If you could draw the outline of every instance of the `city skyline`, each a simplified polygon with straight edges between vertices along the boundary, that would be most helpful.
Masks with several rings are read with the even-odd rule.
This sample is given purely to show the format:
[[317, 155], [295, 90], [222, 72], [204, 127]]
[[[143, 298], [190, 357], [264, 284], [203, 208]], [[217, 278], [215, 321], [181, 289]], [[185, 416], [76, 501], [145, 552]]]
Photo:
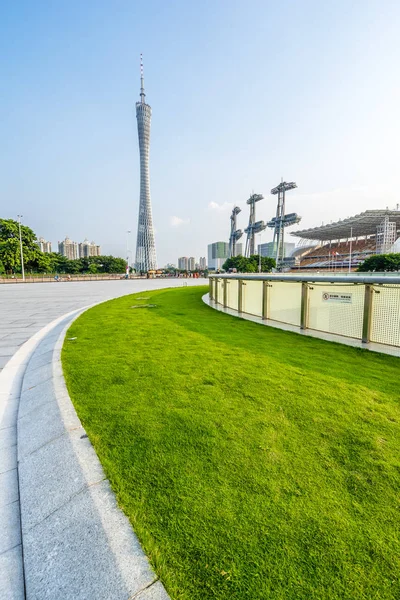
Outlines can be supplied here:
[[[24, 1], [0, 7], [3, 81], [13, 82], [3, 86], [0, 103], [4, 115], [0, 186], [3, 218], [24, 214], [24, 222], [56, 247], [57, 239], [53, 236], [55, 215], [74, 239], [83, 239], [89, 222], [91, 234], [108, 254], [126, 256], [126, 230], [136, 231], [139, 196], [138, 154], [131, 99], [136, 96], [135, 59], [142, 49], [146, 57], [147, 91], [154, 107], [152, 141], [152, 179], [153, 213], [159, 265], [175, 261], [179, 254], [203, 255], [209, 241], [229, 238], [229, 214], [236, 203], [242, 208], [237, 227], [246, 228], [245, 201], [254, 189], [265, 196], [281, 177], [293, 179], [300, 187], [290, 195], [290, 210], [303, 216], [302, 227], [308, 228], [374, 208], [397, 205], [397, 149], [400, 127], [397, 115], [400, 85], [398, 76], [400, 5], [390, 2], [337, 2], [329, 7], [311, 0], [300, 7], [286, 1], [278, 4], [266, 1], [206, 3], [201, 7], [179, 1], [168, 9], [153, 0], [139, 7], [122, 0], [118, 11], [99, 1], [95, 13], [84, 3], [61, 1], [57, 9], [45, 0], [34, 6]], [[275, 201], [270, 197], [257, 206], [257, 218], [267, 222], [275, 213]], [[261, 243], [272, 241], [272, 231], [267, 231]], [[243, 110], [251, 97], [251, 108], [243, 119]]]

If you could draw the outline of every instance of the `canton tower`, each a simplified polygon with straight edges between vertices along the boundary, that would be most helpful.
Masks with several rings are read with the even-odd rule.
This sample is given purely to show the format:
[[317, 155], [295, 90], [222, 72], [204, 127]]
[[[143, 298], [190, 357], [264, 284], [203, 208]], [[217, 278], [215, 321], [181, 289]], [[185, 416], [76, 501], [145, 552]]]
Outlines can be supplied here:
[[150, 139], [151, 107], [145, 101], [143, 65], [142, 54], [141, 57], [141, 80], [140, 101], [136, 103], [136, 113], [138, 129], [140, 160], [140, 197], [135, 266], [137, 271], [146, 272], [157, 268], [157, 264], [154, 233], [150, 192], [149, 161]]

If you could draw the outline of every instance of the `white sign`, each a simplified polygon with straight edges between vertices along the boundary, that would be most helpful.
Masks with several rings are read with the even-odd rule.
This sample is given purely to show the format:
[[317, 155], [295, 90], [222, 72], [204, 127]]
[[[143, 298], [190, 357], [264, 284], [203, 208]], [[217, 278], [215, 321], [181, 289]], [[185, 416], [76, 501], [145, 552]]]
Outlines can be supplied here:
[[352, 302], [352, 293], [327, 292], [323, 292], [322, 294], [322, 298], [323, 302], [344, 303], [351, 304]]

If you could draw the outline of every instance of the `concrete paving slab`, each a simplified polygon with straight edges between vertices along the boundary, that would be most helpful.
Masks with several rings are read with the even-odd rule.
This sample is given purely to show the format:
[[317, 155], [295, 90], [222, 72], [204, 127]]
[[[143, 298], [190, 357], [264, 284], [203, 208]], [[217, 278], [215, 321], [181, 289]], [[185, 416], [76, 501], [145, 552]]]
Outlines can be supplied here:
[[16, 425], [0, 429], [0, 451], [1, 451], [16, 445], [17, 443], [17, 438]]
[[76, 495], [89, 486], [104, 480], [105, 476], [94, 450], [82, 428], [71, 432], [70, 436], [65, 435], [40, 448], [20, 461], [19, 466], [19, 477], [22, 513], [22, 529], [24, 533], [30, 529], [71, 500]]
[[6, 357], [8, 356], [12, 356], [18, 348], [17, 344], [10, 345], [9, 343], [5, 344], [0, 344], [0, 358]]
[[48, 351], [37, 355], [36, 352], [29, 363], [29, 370], [31, 371], [48, 364], [52, 363], [53, 354], [53, 350], [48, 350]]
[[[13, 402], [10, 400], [4, 410], [1, 416], [0, 425], [0, 431], [7, 428], [11, 426], [15, 426], [16, 424], [18, 409], [18, 401]], [[3, 402], [0, 396], [0, 404]]]
[[10, 356], [0, 356], [0, 369], [4, 368], [12, 356], [12, 354], [8, 355]]
[[[24, 535], [24, 552], [27, 598], [53, 599], [58, 598], [72, 598], [76, 600], [86, 600], [90, 598], [109, 600], [120, 600], [129, 598], [151, 584], [155, 577], [132, 531], [121, 523], [122, 513], [116, 510], [115, 501], [108, 483], [105, 481], [75, 496], [72, 500]], [[102, 525], [105, 515], [110, 521], [110, 526], [106, 531]], [[84, 571], [82, 569], [82, 557], [85, 557]], [[114, 559], [117, 553], [118, 562]]]
[[51, 363], [47, 363], [36, 369], [27, 371], [24, 377], [22, 392], [26, 390], [30, 389], [47, 380], [52, 377], [52, 368]]
[[[0, 506], [5, 506], [19, 500], [18, 485], [18, 478], [17, 469], [12, 469], [14, 470], [3, 472], [5, 473], [0, 474]], [[3, 527], [5, 525], [2, 523]]]
[[24, 391], [20, 398], [18, 417], [21, 418], [27, 415], [29, 412], [38, 407], [49, 402], [56, 402], [56, 400], [52, 378], [49, 379], [28, 390]]
[[0, 555], [5, 552], [13, 548], [21, 543], [20, 514], [19, 503], [17, 499], [15, 502], [0, 506], [0, 522], [6, 525], [0, 528]]
[[[0, 474], [4, 473], [13, 469], [17, 469], [17, 444], [7, 449], [7, 452], [0, 452]], [[0, 522], [1, 524], [1, 519]]]
[[61, 418], [58, 405], [50, 402], [36, 407], [22, 418], [18, 419], [18, 460], [20, 461], [25, 457], [46, 444], [65, 434], [68, 429], [81, 429], [81, 424], [72, 406]]
[[0, 600], [25, 600], [24, 585], [23, 563], [22, 558], [22, 547], [20, 545], [1, 554], [0, 555]]

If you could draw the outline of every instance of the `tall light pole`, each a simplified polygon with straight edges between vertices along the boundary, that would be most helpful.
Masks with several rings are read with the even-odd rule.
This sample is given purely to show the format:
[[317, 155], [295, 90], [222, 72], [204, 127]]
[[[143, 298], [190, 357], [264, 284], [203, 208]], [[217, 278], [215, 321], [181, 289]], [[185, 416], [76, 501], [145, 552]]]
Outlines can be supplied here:
[[22, 278], [24, 282], [25, 280], [24, 264], [23, 251], [22, 239], [21, 226], [21, 220], [23, 216], [24, 215], [17, 215], [18, 219], [19, 226], [19, 230], [20, 250], [21, 261], [22, 273]]
[[126, 252], [128, 267], [129, 265], [129, 251], [130, 253], [129, 246], [129, 235], [131, 232], [131, 230], [127, 230], [126, 235]]
[[352, 243], [353, 231], [353, 227], [351, 227], [350, 236], [350, 244], [349, 261], [349, 273], [351, 272], [351, 268], [352, 254]]
[[259, 247], [258, 249], [259, 259], [258, 270], [260, 274], [261, 272], [261, 232], [259, 235]]

